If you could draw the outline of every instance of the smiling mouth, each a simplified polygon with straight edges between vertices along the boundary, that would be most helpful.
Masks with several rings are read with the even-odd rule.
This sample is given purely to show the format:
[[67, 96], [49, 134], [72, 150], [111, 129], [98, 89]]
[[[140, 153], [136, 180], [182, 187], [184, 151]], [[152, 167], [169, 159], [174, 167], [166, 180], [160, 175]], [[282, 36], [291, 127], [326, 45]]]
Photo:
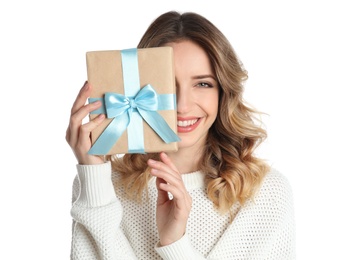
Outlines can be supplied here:
[[194, 120], [189, 120], [179, 121], [177, 122], [177, 126], [182, 127], [188, 127], [193, 125], [199, 120], [197, 119], [192, 119]]
[[198, 126], [200, 124], [201, 118], [194, 118], [196, 119], [178, 120], [177, 123], [177, 129], [179, 133], [188, 133], [195, 130]]

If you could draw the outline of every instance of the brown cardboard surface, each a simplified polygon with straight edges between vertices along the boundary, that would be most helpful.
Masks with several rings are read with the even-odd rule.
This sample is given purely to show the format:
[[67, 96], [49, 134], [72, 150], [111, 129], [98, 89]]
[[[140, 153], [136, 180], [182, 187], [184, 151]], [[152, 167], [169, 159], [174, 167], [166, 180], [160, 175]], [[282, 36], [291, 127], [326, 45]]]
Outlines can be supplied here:
[[[103, 97], [105, 92], [115, 92], [120, 94], [124, 94], [124, 89], [122, 71], [121, 57], [120, 50], [107, 50], [103, 51], [91, 51], [86, 53], [87, 71], [88, 82], [93, 86], [91, 98], [99, 98]], [[138, 60], [140, 79], [140, 84], [141, 88], [148, 84], [152, 86], [158, 94], [175, 94], [175, 80], [173, 60], [173, 52], [171, 47], [157, 47], [153, 48], [138, 49]], [[169, 143], [165, 143], [150, 127], [145, 121], [143, 121], [144, 133], [144, 140], [145, 152], [175, 151], [178, 149], [177, 142]], [[127, 131], [125, 131], [112, 148], [108, 154], [122, 154], [128, 152]], [[156, 111], [162, 116], [173, 131], [177, 134], [177, 115], [175, 110]], [[112, 119], [106, 119], [104, 123], [91, 132], [92, 144], [96, 141], [99, 136], [109, 124]], [[91, 120], [98, 115], [90, 115]]]

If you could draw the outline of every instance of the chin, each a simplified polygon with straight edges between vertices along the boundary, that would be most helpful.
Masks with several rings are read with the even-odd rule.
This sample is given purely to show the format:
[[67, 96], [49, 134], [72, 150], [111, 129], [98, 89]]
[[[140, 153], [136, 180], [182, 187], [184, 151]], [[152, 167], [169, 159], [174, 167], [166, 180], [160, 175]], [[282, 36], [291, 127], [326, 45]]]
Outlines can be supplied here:
[[192, 136], [190, 137], [187, 136], [185, 137], [179, 135], [179, 136], [181, 139], [180, 143], [179, 141], [178, 144], [178, 149], [189, 148], [193, 148], [197, 149], [200, 146], [204, 147], [204, 142], [201, 141], [203, 141], [202, 138], [193, 138]]

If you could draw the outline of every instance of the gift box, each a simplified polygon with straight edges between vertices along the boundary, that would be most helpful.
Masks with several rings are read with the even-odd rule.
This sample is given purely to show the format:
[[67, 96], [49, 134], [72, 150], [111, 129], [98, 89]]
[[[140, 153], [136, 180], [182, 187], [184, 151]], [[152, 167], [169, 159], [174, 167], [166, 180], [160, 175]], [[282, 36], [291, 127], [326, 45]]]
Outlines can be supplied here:
[[102, 100], [101, 108], [91, 113], [88, 118], [92, 120], [101, 113], [107, 114], [104, 122], [91, 132], [92, 147], [89, 152], [90, 154], [105, 155], [131, 153], [146, 153], [166, 151], [177, 151], [178, 147], [177, 142], [180, 140], [177, 135], [176, 91], [173, 58], [173, 51], [171, 47], [152, 47], [154, 48], [95, 51], [86, 52], [87, 73], [88, 81], [93, 87], [88, 103], [98, 100]]

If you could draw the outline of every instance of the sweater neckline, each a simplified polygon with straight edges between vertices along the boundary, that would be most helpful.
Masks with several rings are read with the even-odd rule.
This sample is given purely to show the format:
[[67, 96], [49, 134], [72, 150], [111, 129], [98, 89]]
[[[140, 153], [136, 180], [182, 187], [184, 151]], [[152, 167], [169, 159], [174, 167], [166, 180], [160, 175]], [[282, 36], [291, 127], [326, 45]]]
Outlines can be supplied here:
[[[186, 173], [181, 175], [184, 183], [187, 190], [193, 189], [204, 188], [205, 186], [205, 174], [200, 171], [194, 171], [196, 172]], [[149, 185], [155, 185], [156, 179], [156, 177], [150, 179]]]

